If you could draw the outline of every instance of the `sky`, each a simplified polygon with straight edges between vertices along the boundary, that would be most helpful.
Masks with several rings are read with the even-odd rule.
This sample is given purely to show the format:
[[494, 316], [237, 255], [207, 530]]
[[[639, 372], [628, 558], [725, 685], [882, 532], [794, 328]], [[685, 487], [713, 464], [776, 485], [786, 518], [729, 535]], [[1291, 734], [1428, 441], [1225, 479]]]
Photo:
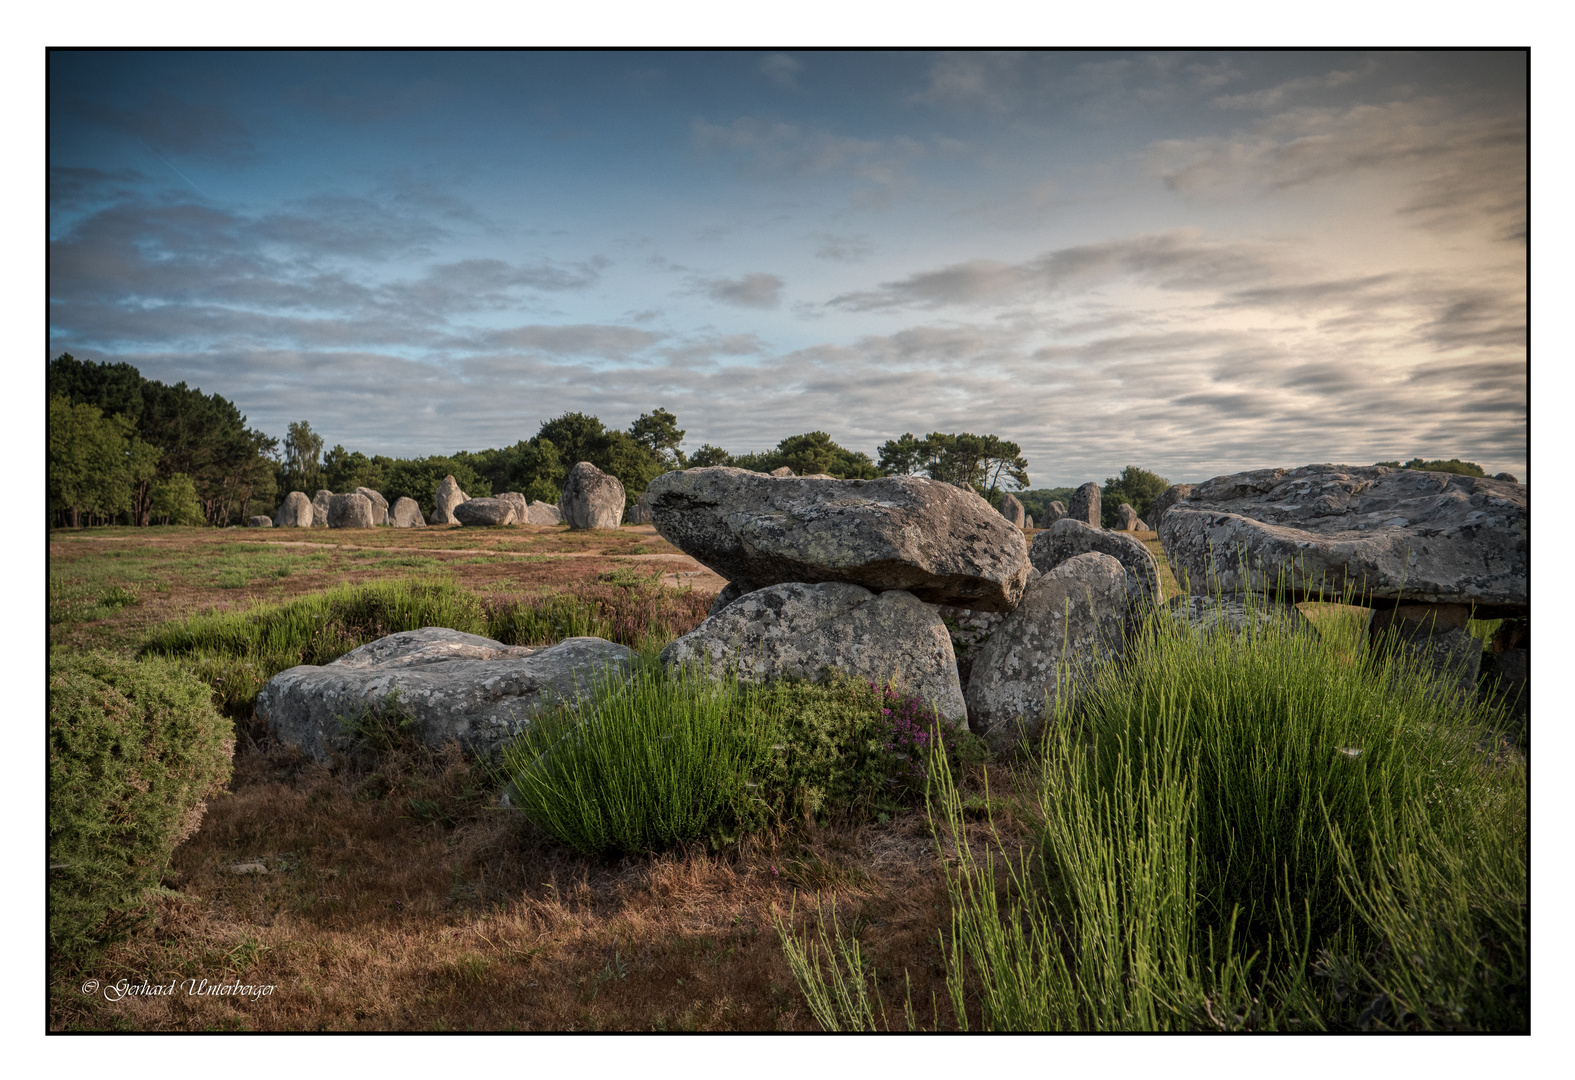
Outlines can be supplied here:
[[511, 445], [564, 411], [586, 411], [617, 428], [660, 406], [676, 413], [689, 452], [706, 442], [743, 453], [813, 429], [867, 454], [906, 432], [989, 432], [1020, 444], [1035, 486], [1079, 485], [1139, 464], [1179, 483], [1254, 468], [1456, 456], [1527, 480], [1527, 65], [1524, 52], [897, 52], [757, 51], [299, 52], [52, 52], [48, 62], [49, 354], [133, 364], [147, 377], [225, 395], [270, 436], [303, 419], [331, 445], [404, 457]]

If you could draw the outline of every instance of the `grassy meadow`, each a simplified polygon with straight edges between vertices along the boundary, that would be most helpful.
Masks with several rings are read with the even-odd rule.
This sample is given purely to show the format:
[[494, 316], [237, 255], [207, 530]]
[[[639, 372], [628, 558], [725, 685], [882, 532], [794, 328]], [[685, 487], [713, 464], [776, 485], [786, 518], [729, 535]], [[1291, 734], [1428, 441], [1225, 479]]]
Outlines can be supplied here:
[[[722, 581], [643, 526], [588, 534], [528, 525], [509, 529], [217, 530], [179, 528], [60, 530], [49, 535], [50, 648], [162, 657], [198, 674], [237, 729], [233, 781], [176, 853], [145, 918], [94, 955], [56, 961], [50, 977], [51, 1030], [686, 1031], [757, 1030], [1523, 1030], [1528, 1026], [1525, 756], [1495, 734], [1496, 714], [1446, 700], [1420, 676], [1367, 649], [1363, 609], [1304, 604], [1311, 631], [1199, 637], [1156, 623], [1078, 708], [1055, 702], [1043, 742], [999, 759], [966, 740], [924, 735], [889, 691], [855, 685], [752, 691], [663, 677], [650, 663], [659, 646], [700, 623]], [[385, 633], [438, 624], [526, 645], [589, 632], [631, 645], [644, 657], [634, 685], [601, 695], [597, 717], [617, 716], [618, 739], [567, 712], [548, 718], [499, 765], [421, 748], [388, 724], [373, 753], [320, 765], [274, 743], [250, 715], [257, 691], [278, 669], [327, 661]], [[86, 978], [108, 983], [202, 978], [276, 987], [266, 998], [83, 995]], [[1165, 586], [1175, 581], [1151, 532]]]

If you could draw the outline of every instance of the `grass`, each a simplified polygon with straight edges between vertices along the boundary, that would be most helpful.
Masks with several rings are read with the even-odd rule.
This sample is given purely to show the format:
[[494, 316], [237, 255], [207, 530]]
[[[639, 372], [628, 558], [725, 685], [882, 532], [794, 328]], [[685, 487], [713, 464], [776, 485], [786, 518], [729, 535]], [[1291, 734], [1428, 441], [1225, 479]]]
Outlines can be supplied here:
[[[1251, 633], [1194, 636], [1159, 622], [1140, 640], [1122, 668], [1107, 668], [1085, 711], [1075, 717], [1059, 705], [1039, 756], [1037, 854], [1012, 861], [966, 841], [964, 801], [944, 770], [936, 773], [932, 818], [953, 862], [948, 878], [953, 923], [944, 941], [952, 1026], [1005, 1030], [1527, 1030], [1529, 1023], [1525, 765], [1494, 761], [1496, 714], [1453, 704], [1420, 673], [1373, 650], [1354, 662], [1339, 640], [1270, 623]], [[867, 1026], [872, 1015], [861, 988], [874, 977], [851, 944], [784, 936], [784, 945], [817, 1017], [830, 1007], [836, 1025]]]

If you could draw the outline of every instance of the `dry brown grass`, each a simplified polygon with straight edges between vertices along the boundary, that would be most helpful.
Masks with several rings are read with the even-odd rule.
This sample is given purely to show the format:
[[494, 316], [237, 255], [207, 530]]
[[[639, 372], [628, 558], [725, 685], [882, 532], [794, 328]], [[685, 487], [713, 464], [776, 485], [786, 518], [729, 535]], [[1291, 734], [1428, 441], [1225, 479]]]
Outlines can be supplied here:
[[[608, 862], [591, 861], [555, 845], [497, 802], [491, 777], [455, 750], [435, 756], [407, 747], [382, 758], [317, 765], [267, 741], [240, 748], [230, 791], [212, 802], [197, 834], [177, 849], [165, 886], [181, 895], [156, 899], [156, 920], [88, 966], [51, 972], [50, 1030], [367, 1030], [815, 1030], [777, 941], [777, 920], [804, 928], [822, 904], [857, 934], [880, 975], [892, 1021], [899, 1023], [905, 970], [919, 1014], [951, 1024], [937, 935], [950, 917], [943, 870], [921, 809], [882, 823], [823, 829], [789, 823], [719, 851], [700, 848]], [[52, 643], [130, 650], [155, 622], [215, 606], [286, 599], [339, 584], [410, 573], [411, 567], [375, 564], [358, 553], [438, 559], [462, 584], [490, 595], [594, 585], [601, 571], [631, 565], [688, 574], [697, 591], [700, 568], [645, 528], [588, 534], [531, 527], [519, 530], [369, 530], [357, 533], [107, 529], [50, 535], [51, 573], [70, 589], [134, 588], [140, 600], [101, 619], [52, 625]], [[114, 1002], [79, 989], [89, 979], [163, 984], [195, 978], [276, 987], [268, 997], [130, 996]], [[249, 574], [260, 554], [291, 572], [254, 587], [220, 588], [212, 582], [227, 561]], [[997, 825], [1010, 846], [1027, 844], [1023, 803], [998, 803]], [[1011, 789], [1010, 772], [990, 765], [992, 792]], [[969, 792], [982, 790], [982, 766], [966, 782]], [[262, 863], [268, 873], [235, 873], [244, 863]]]

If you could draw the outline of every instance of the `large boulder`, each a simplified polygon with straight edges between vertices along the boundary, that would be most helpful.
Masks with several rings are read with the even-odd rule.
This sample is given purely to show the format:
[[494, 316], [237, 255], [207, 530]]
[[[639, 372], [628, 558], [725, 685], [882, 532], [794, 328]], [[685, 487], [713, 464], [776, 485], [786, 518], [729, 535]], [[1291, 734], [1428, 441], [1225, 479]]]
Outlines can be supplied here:
[[538, 500], [530, 502], [527, 506], [524, 522], [537, 525], [555, 525], [562, 524], [563, 518], [561, 509], [555, 504], [549, 504]]
[[782, 466], [770, 471], [769, 475], [780, 478], [797, 476], [796, 474], [789, 466]]
[[453, 516], [459, 524], [472, 527], [485, 526], [503, 526], [513, 524], [516, 519], [516, 508], [514, 503], [505, 499], [484, 497], [467, 500], [454, 506]]
[[1097, 527], [1102, 527], [1102, 497], [1099, 485], [1093, 482], [1089, 482], [1080, 486], [1074, 493], [1067, 511], [1067, 516]]
[[777, 478], [737, 468], [713, 467], [663, 474], [648, 487], [653, 520], [661, 536], [728, 580], [753, 589], [784, 583], [846, 582], [876, 591], [906, 590], [925, 602], [996, 611], [1011, 610], [1022, 593], [1029, 569], [1025, 537], [977, 494], [946, 483], [908, 475], [868, 480]]
[[330, 503], [334, 493], [325, 489], [318, 489], [312, 499], [314, 513], [313, 520], [313, 527], [328, 528], [328, 516]]
[[1092, 552], [1079, 555], [1043, 574], [1028, 586], [1020, 603], [980, 645], [974, 655], [967, 693], [970, 724], [1000, 750], [1036, 732], [1045, 716], [1047, 701], [1074, 701], [1103, 664], [1122, 655], [1128, 578], [1120, 562], [1106, 554]]
[[407, 496], [400, 496], [394, 504], [389, 516], [389, 523], [394, 526], [403, 528], [416, 527], [424, 527], [426, 523], [417, 502]]
[[648, 492], [642, 492], [628, 512], [626, 518], [626, 524], [642, 525], [651, 523], [651, 516]]
[[1161, 603], [1165, 599], [1157, 561], [1146, 545], [1128, 534], [1096, 528], [1070, 516], [1057, 521], [1047, 529], [1036, 534], [1030, 549], [1031, 563], [1041, 573], [1047, 573], [1076, 556], [1092, 552], [1098, 552], [1115, 558], [1122, 566], [1127, 576], [1128, 609], [1135, 612], [1142, 606]]
[[272, 518], [266, 515], [254, 515], [247, 518], [246, 527], [253, 528], [260, 528], [273, 527], [274, 523]]
[[330, 528], [369, 528], [374, 526], [373, 510], [371, 502], [358, 492], [332, 495], [329, 502], [328, 515], [328, 524]]
[[389, 505], [386, 499], [381, 493], [366, 487], [357, 487], [355, 492], [366, 498], [371, 505], [373, 522], [376, 527], [388, 524]]
[[1118, 507], [1116, 516], [1117, 518], [1116, 529], [1120, 531], [1133, 531], [1139, 528], [1141, 523], [1136, 511], [1127, 503], [1123, 502]]
[[515, 509], [514, 523], [521, 524], [527, 522], [529, 501], [523, 494], [516, 492], [500, 492], [492, 497], [510, 503]]
[[617, 478], [602, 471], [591, 463], [581, 461], [568, 472], [559, 502], [563, 517], [571, 529], [616, 529], [622, 523], [626, 500], [624, 487]]
[[279, 506], [273, 519], [273, 524], [278, 527], [311, 527], [314, 521], [315, 513], [313, 502], [301, 491], [292, 491]]
[[467, 501], [468, 497], [460, 488], [459, 484], [452, 475], [446, 475], [435, 490], [433, 524], [459, 524], [458, 520], [452, 515], [455, 507]]
[[1002, 516], [1012, 523], [1014, 527], [1021, 529], [1025, 527], [1025, 510], [1020, 500], [1012, 493], [1002, 493], [996, 504]]
[[890, 679], [925, 699], [954, 727], [966, 723], [966, 712], [950, 638], [937, 611], [903, 590], [874, 593], [855, 585], [835, 582], [776, 584], [741, 595], [694, 630], [666, 646], [660, 661], [670, 668], [699, 664], [718, 676], [733, 675], [743, 681], [764, 682], [787, 677], [818, 680], [829, 667], [853, 677], [884, 684]]
[[1059, 501], [1052, 501], [1048, 506], [1040, 527], [1046, 527], [1058, 520], [1066, 516], [1066, 507]]
[[259, 693], [255, 711], [281, 743], [297, 746], [314, 760], [329, 760], [334, 752], [354, 748], [354, 721], [370, 713], [395, 713], [412, 721], [414, 734], [427, 746], [437, 750], [452, 738], [474, 753], [491, 753], [546, 708], [587, 695], [601, 679], [626, 679], [634, 654], [624, 646], [593, 637], [569, 638], [551, 647], [509, 647], [491, 639], [444, 628], [429, 627], [390, 635], [354, 650], [324, 666], [300, 665], [275, 675]]
[[1165, 513], [1169, 508], [1188, 496], [1192, 490], [1194, 485], [1186, 484], [1177, 484], [1168, 488], [1157, 497], [1150, 508], [1148, 521], [1153, 529], [1158, 529]]
[[1479, 618], [1524, 614], [1529, 608], [1528, 488], [1493, 479], [1375, 466], [1310, 465], [1293, 470], [1269, 469], [1218, 477], [1196, 486], [1167, 509], [1158, 524], [1160, 538], [1172, 564], [1193, 593], [1265, 592], [1284, 584], [1296, 597], [1341, 594], [1348, 588], [1365, 600], [1475, 606]]

